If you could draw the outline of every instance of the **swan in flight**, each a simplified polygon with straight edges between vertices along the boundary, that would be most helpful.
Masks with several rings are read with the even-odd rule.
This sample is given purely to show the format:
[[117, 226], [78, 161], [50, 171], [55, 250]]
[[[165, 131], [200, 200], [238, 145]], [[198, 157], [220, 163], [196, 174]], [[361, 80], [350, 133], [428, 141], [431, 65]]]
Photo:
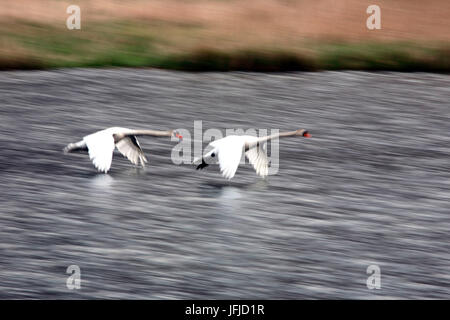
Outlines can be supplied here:
[[114, 149], [117, 148], [121, 154], [129, 159], [133, 164], [138, 165], [140, 163], [144, 167], [147, 160], [136, 137], [140, 136], [175, 137], [182, 141], [182, 136], [175, 130], [164, 131], [152, 130], [138, 130], [116, 127], [111, 127], [86, 136], [79, 142], [68, 144], [64, 149], [65, 153], [81, 151], [88, 151], [91, 160], [98, 171], [106, 173], [110, 170]]
[[307, 131], [303, 129], [293, 131], [285, 132], [262, 137], [258, 137], [246, 135], [236, 136], [238, 135], [231, 135], [214, 141], [209, 144], [213, 149], [201, 157], [194, 160], [193, 163], [198, 164], [197, 169], [202, 169], [207, 166], [211, 159], [217, 157], [222, 175], [226, 178], [229, 179], [233, 178], [238, 167], [243, 153], [244, 152], [249, 161], [253, 166], [257, 174], [263, 177], [268, 175], [269, 162], [266, 153], [265, 147], [266, 142], [275, 138], [295, 136], [300, 136], [310, 138], [311, 134]]

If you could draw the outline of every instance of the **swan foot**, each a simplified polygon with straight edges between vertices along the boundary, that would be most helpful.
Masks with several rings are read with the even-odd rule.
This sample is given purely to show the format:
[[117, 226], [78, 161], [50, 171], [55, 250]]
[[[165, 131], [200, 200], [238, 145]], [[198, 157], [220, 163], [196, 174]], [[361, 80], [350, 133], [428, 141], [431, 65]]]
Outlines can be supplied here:
[[208, 165], [204, 160], [202, 157], [202, 163], [197, 166], [196, 169], [197, 170], [202, 169], [208, 166]]

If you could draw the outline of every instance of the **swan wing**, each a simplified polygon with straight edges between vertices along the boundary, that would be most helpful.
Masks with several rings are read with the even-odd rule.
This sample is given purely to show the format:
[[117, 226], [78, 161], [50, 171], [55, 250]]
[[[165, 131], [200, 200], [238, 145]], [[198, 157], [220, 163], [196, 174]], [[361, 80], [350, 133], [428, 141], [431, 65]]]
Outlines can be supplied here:
[[112, 135], [105, 131], [101, 131], [82, 138], [88, 149], [90, 159], [91, 159], [95, 167], [98, 171], [107, 173], [111, 166], [114, 148], [115, 148], [114, 139]]
[[117, 148], [121, 154], [130, 160], [133, 164], [138, 165], [139, 161], [143, 167], [147, 161], [147, 160], [136, 137], [134, 136], [127, 136], [116, 143]]
[[219, 164], [221, 173], [225, 178], [229, 179], [233, 178], [236, 172], [242, 157], [244, 146], [245, 141], [236, 137], [231, 138], [233, 139], [228, 139], [224, 138], [219, 144], [217, 139], [215, 144], [210, 143], [212, 146], [217, 147], [218, 159]]
[[257, 174], [263, 177], [267, 176], [268, 174], [268, 165], [269, 163], [266, 152], [263, 147], [254, 147], [245, 152], [245, 154], [249, 160], [249, 161], [253, 166]]

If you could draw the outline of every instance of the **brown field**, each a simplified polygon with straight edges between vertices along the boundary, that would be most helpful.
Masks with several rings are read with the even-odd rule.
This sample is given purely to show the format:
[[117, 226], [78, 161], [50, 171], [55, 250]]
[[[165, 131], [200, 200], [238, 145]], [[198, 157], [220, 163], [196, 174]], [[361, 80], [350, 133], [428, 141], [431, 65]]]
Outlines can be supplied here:
[[[70, 57], [50, 48], [43, 50], [35, 40], [40, 37], [48, 37], [58, 34], [60, 38], [74, 38], [101, 43], [109, 50], [114, 50], [123, 43], [137, 35], [152, 40], [152, 49], [159, 54], [184, 54], [206, 49], [227, 52], [238, 50], [280, 50], [307, 56], [316, 56], [321, 43], [406, 43], [423, 48], [448, 48], [450, 40], [450, 0], [431, 0], [427, 1], [413, 0], [380, 1], [348, 0], [247, 0], [243, 1], [231, 0], [152, 0], [148, 1], [138, 0], [118, 1], [110, 0], [82, 1], [32, 0], [20, 0], [12, 1], [0, 0], [0, 62], [16, 54], [26, 60], [33, 57], [40, 59], [44, 57], [73, 61]], [[374, 3], [381, 7], [382, 30], [371, 30], [366, 29], [366, 7]], [[81, 31], [70, 31], [66, 29], [67, 7], [75, 3], [81, 7]], [[134, 26], [125, 30], [118, 26], [108, 28], [118, 22], [125, 22]], [[82, 53], [87, 60], [89, 53], [87, 49]], [[37, 31], [33, 24], [38, 24], [41, 28]], [[24, 41], [24, 37], [28, 37], [31, 41]]]

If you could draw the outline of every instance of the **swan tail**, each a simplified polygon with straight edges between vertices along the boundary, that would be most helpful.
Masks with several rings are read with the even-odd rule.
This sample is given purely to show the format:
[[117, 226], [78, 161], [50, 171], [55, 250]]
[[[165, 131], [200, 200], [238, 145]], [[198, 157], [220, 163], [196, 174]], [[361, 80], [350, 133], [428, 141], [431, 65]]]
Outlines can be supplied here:
[[78, 141], [80, 142], [72, 143], [68, 144], [63, 150], [64, 153], [70, 153], [84, 151], [88, 151], [88, 149], [84, 141]]

